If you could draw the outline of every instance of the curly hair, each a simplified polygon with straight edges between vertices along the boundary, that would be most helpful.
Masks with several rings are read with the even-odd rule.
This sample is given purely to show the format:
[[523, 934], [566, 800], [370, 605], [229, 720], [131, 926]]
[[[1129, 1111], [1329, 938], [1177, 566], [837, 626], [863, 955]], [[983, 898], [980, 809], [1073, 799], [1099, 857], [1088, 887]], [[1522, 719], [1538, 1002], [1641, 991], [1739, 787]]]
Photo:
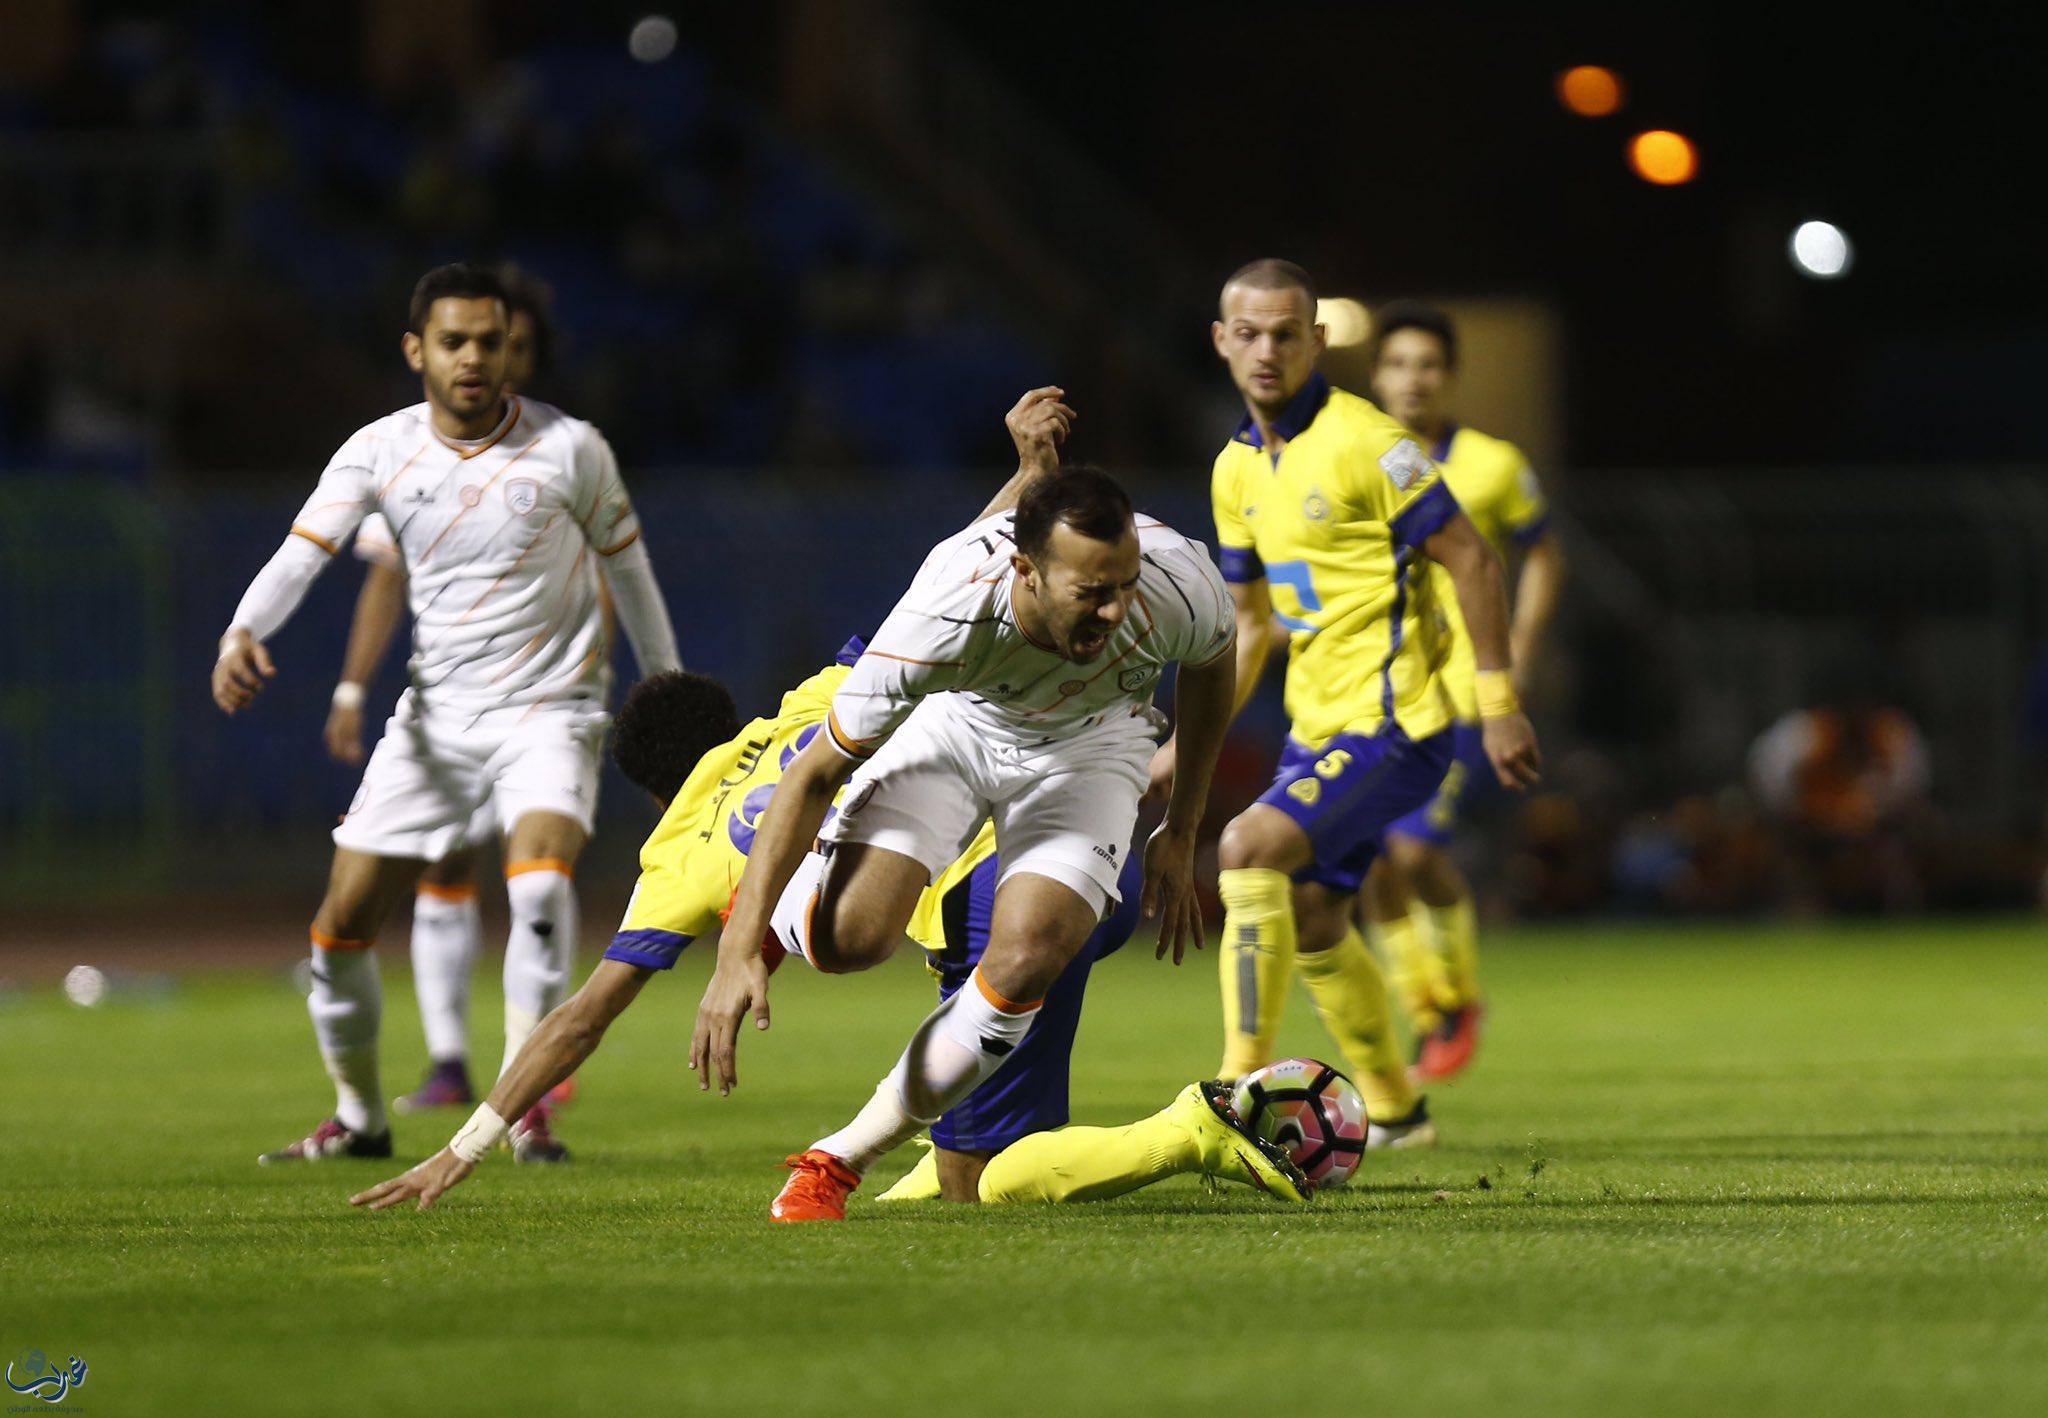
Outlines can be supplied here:
[[633, 687], [615, 718], [612, 755], [627, 778], [665, 803], [673, 800], [704, 753], [736, 737], [742, 725], [733, 697], [724, 685], [708, 676], [679, 670], [653, 675]]

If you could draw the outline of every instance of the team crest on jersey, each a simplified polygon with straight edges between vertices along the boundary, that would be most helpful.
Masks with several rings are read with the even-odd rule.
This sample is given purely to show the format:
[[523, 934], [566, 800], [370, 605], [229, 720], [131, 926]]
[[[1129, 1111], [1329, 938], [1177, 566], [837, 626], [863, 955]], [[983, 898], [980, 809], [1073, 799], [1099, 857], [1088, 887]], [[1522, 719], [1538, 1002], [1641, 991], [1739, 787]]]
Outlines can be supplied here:
[[529, 478], [515, 478], [506, 485], [504, 496], [507, 507], [516, 515], [523, 517], [533, 512], [538, 504], [540, 488], [536, 480]]
[[1434, 466], [1421, 448], [1411, 439], [1403, 438], [1377, 460], [1398, 490], [1406, 492], [1428, 476]]
[[483, 496], [483, 489], [475, 485], [467, 485], [460, 490], [459, 497], [464, 507], [473, 509], [480, 504]]
[[1327, 520], [1330, 512], [1329, 504], [1318, 489], [1312, 488], [1302, 503], [1302, 515], [1308, 522], [1321, 522]]
[[1150, 667], [1135, 667], [1121, 673], [1118, 679], [1119, 688], [1126, 692], [1137, 692], [1155, 672]]

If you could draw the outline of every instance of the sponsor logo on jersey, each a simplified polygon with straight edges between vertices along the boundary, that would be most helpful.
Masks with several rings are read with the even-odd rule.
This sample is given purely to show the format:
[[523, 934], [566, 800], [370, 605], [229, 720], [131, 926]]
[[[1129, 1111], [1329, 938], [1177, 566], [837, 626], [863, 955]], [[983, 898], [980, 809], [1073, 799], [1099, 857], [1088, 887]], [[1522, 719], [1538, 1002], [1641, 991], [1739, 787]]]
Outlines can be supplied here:
[[538, 505], [540, 489], [538, 481], [530, 478], [516, 478], [507, 483], [504, 492], [505, 503], [514, 514], [523, 517], [532, 513]]
[[1406, 492], [1428, 476], [1434, 466], [1421, 448], [1411, 439], [1403, 438], [1379, 458], [1379, 464], [1399, 491]]
[[1155, 673], [1150, 667], [1135, 667], [1120, 673], [1118, 680], [1119, 688], [1126, 692], [1137, 692]]

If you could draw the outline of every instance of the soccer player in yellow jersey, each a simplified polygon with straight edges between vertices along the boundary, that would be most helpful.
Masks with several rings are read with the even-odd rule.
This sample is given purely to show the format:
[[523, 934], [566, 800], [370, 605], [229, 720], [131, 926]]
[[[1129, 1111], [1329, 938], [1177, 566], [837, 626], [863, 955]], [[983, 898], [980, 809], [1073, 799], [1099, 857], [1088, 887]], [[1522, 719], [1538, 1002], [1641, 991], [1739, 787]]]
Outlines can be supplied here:
[[[1445, 851], [1462, 809], [1491, 789], [1493, 779], [1481, 743], [1472, 642], [1442, 568], [1432, 568], [1437, 600], [1446, 618], [1451, 647], [1442, 675], [1456, 714], [1454, 761], [1434, 799], [1389, 827], [1384, 850], [1369, 870], [1363, 899], [1369, 926], [1389, 965], [1395, 993], [1410, 1016], [1416, 1040], [1412, 1076], [1424, 1083], [1449, 1079], [1464, 1069], [1476, 1048], [1482, 1006], [1477, 981], [1476, 916], [1471, 887]], [[1459, 354], [1456, 329], [1444, 312], [1413, 302], [1391, 302], [1376, 312], [1372, 367], [1373, 392], [1381, 406], [1419, 437], [1472, 523], [1501, 556], [1522, 550], [1510, 635], [1515, 688], [1524, 693], [1566, 576], [1563, 551], [1548, 530], [1548, 510], [1539, 481], [1516, 446], [1459, 424], [1452, 413]]]
[[[1538, 776], [1538, 745], [1511, 686], [1502, 566], [1412, 435], [1368, 401], [1332, 388], [1315, 369], [1325, 342], [1309, 274], [1291, 263], [1267, 258], [1242, 267], [1225, 284], [1211, 338], [1244, 399], [1247, 416], [1214, 464], [1212, 494], [1223, 572], [1237, 602], [1237, 694], [1240, 707], [1262, 672], [1275, 613], [1291, 633], [1286, 688], [1292, 735], [1271, 789], [1228, 825], [1221, 842], [1219, 887], [1227, 913], [1220, 965], [1227, 1024], [1222, 1076], [1235, 1079], [1269, 1061], [1291, 973], [1298, 968], [1368, 1104], [1370, 1146], [1419, 1145], [1435, 1137], [1424, 1103], [1414, 1092], [1394, 1040], [1384, 977], [1351, 919], [1352, 900], [1389, 824], [1429, 800], [1451, 762], [1453, 707], [1436, 670], [1442, 656], [1434, 585], [1424, 560], [1444, 567], [1474, 641], [1484, 749], [1502, 784], [1519, 789]], [[1154, 764], [1155, 787], [1174, 771], [1171, 743]]]

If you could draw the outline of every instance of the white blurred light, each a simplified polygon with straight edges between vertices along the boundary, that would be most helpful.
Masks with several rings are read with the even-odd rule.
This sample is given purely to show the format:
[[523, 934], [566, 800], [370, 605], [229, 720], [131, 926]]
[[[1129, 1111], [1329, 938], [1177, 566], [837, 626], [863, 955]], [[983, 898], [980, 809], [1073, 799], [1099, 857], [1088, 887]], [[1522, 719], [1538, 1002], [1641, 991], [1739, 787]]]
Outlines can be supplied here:
[[1853, 261], [1853, 252], [1846, 236], [1840, 229], [1825, 221], [1808, 221], [1800, 225], [1793, 234], [1790, 243], [1790, 253], [1795, 265], [1805, 274], [1818, 279], [1833, 279], [1845, 274]]
[[1361, 302], [1352, 298], [1335, 297], [1318, 299], [1315, 319], [1327, 328], [1327, 342], [1330, 347], [1345, 347], [1362, 344], [1370, 334], [1372, 326], [1370, 314]]
[[629, 52], [632, 58], [643, 64], [656, 64], [668, 58], [675, 48], [678, 40], [678, 27], [669, 17], [661, 15], [649, 15], [636, 22], [629, 33]]
[[95, 1007], [105, 999], [108, 991], [108, 982], [103, 972], [93, 966], [81, 964], [72, 968], [65, 977], [63, 987], [66, 997], [72, 1004], [84, 1008]]

